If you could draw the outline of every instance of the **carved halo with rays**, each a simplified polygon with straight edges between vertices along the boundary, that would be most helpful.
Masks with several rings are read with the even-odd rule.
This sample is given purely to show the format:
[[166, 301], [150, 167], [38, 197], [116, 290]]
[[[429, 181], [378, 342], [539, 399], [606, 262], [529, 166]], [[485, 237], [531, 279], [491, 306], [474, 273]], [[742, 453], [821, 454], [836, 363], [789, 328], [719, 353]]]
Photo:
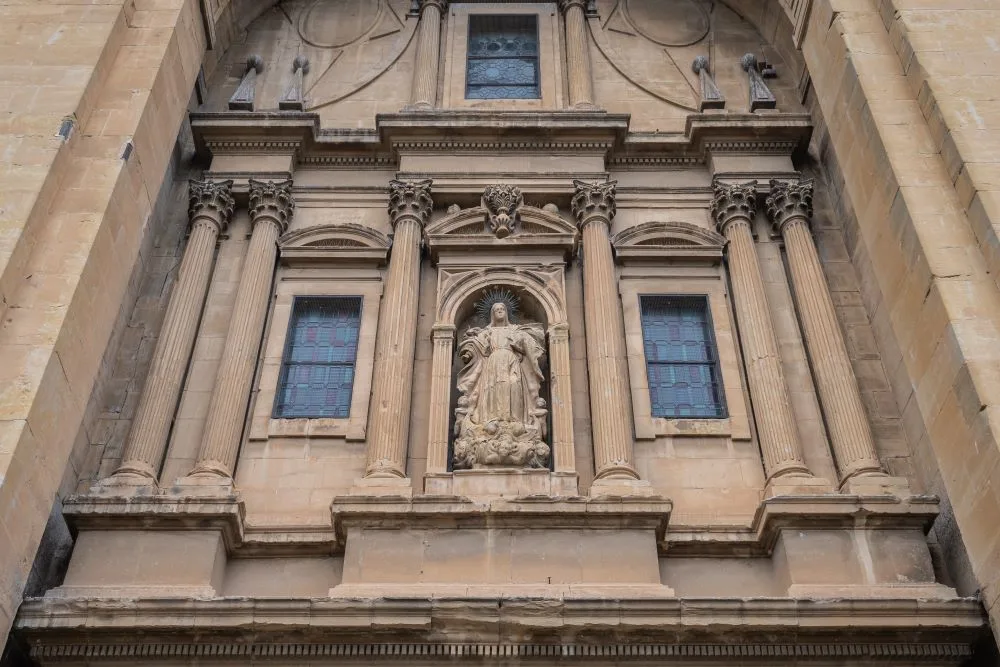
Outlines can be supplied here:
[[492, 306], [498, 302], [504, 303], [507, 308], [509, 322], [514, 323], [519, 319], [520, 299], [514, 293], [507, 289], [494, 287], [486, 290], [481, 298], [476, 302], [474, 307], [477, 319], [481, 324], [486, 325], [490, 324]]

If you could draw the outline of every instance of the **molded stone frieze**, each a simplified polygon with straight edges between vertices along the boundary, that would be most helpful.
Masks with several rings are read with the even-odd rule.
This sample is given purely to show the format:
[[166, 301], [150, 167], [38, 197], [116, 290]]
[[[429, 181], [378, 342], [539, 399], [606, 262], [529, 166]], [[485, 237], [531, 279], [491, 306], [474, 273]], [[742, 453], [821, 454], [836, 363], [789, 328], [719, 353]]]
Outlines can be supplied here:
[[772, 222], [776, 231], [781, 231], [787, 223], [795, 219], [802, 219], [808, 223], [811, 219], [813, 214], [812, 202], [814, 185], [812, 179], [792, 183], [772, 179], [770, 183], [771, 189], [765, 203], [768, 216]]
[[741, 57], [741, 66], [748, 76], [749, 94], [749, 110], [753, 112], [759, 109], [776, 109], [776, 99], [764, 81], [762, 76], [758, 69], [758, 62], [756, 56], [750, 52]]
[[431, 194], [432, 179], [418, 181], [406, 181], [392, 180], [389, 185], [390, 195], [388, 209], [391, 224], [394, 229], [401, 219], [406, 217], [414, 218], [422, 227], [428, 222], [433, 208], [433, 200]]
[[253, 111], [255, 107], [255, 100], [256, 82], [257, 76], [263, 72], [264, 68], [264, 64], [262, 58], [258, 55], [251, 55], [246, 62], [246, 70], [239, 85], [229, 101], [228, 105], [230, 110], [234, 110]]
[[520, 189], [515, 186], [499, 184], [490, 186], [484, 191], [481, 202], [486, 211], [487, 223], [497, 238], [504, 238], [513, 233], [520, 220], [520, 214], [519, 210], [523, 203], [523, 196]]
[[235, 206], [235, 201], [231, 193], [233, 180], [217, 181], [205, 181], [189, 180], [189, 215], [192, 225], [196, 222], [202, 220], [210, 220], [215, 224], [219, 233], [223, 233], [230, 222]]
[[610, 181], [603, 183], [588, 183], [583, 181], [573, 180], [575, 193], [572, 199], [572, 210], [578, 224], [582, 226], [585, 222], [595, 217], [599, 218], [606, 222], [609, 226], [616, 213], [616, 205], [615, 201], [617, 181]]
[[282, 234], [286, 230], [291, 219], [294, 209], [294, 201], [291, 194], [292, 181], [288, 180], [280, 182], [266, 181], [258, 181], [254, 179], [249, 179], [250, 192], [249, 205], [249, 212], [254, 224], [266, 219], [273, 220]]
[[748, 221], [753, 219], [756, 208], [756, 196], [757, 180], [742, 184], [726, 184], [718, 182], [713, 183], [714, 195], [712, 205], [712, 215], [719, 233], [724, 233], [727, 226], [732, 222], [739, 219]]

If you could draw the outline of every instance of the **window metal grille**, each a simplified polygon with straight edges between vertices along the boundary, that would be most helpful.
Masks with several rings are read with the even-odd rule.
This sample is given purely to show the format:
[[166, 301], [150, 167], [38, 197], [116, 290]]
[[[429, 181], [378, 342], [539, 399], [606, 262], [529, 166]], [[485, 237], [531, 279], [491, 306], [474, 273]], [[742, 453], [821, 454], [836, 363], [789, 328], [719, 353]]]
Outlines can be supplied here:
[[360, 297], [297, 297], [294, 302], [274, 410], [274, 418], [345, 418], [349, 416], [359, 332], [362, 301]]
[[469, 38], [467, 54], [466, 99], [540, 99], [538, 27], [536, 15], [474, 15], [469, 16]]
[[720, 418], [726, 415], [721, 385], [717, 354], [706, 298], [701, 296], [673, 296], [658, 295], [640, 297], [641, 319], [652, 413], [653, 417], [680, 418]]

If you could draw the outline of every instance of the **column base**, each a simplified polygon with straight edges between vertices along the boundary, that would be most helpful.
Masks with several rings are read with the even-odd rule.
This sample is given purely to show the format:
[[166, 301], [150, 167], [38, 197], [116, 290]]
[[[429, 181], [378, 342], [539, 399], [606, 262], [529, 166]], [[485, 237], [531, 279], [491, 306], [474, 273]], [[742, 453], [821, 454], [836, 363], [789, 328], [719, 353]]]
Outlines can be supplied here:
[[405, 477], [384, 476], [386, 477], [367, 477], [356, 479], [347, 496], [374, 496], [412, 498], [413, 494], [412, 479]]
[[193, 472], [187, 476], [177, 479], [169, 490], [171, 494], [176, 495], [205, 497], [227, 497], [235, 494], [234, 482], [231, 477], [217, 474], [213, 472]]
[[435, 109], [434, 105], [428, 102], [418, 102], [414, 103], [408, 104], [401, 109], [402, 112], [423, 112], [434, 111]]
[[594, 498], [603, 497], [660, 497], [661, 495], [658, 490], [652, 487], [648, 480], [612, 477], [597, 479], [591, 484], [589, 496]]
[[127, 497], [155, 495], [161, 493], [156, 478], [138, 471], [121, 470], [99, 481], [91, 487], [90, 492], [93, 495], [107, 497]]
[[907, 478], [894, 477], [884, 473], [868, 473], [852, 476], [841, 482], [840, 491], [846, 494], [861, 496], [869, 496], [890, 495], [902, 498], [906, 498], [912, 495]]
[[764, 498], [769, 499], [784, 496], [813, 496], [836, 493], [833, 486], [827, 479], [806, 475], [789, 474], [772, 478], [765, 487]]

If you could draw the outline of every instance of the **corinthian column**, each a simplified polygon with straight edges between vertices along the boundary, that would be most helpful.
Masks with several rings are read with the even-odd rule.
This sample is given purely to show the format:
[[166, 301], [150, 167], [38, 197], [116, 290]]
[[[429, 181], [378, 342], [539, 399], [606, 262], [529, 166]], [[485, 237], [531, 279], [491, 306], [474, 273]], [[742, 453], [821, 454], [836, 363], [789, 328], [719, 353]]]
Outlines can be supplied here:
[[447, 6], [447, 0], [421, 0], [420, 9], [417, 51], [414, 65], [411, 94], [411, 108], [430, 109], [436, 107], [436, 97], [440, 51], [441, 17]]
[[405, 474], [417, 317], [422, 229], [429, 219], [433, 206], [430, 180], [416, 182], [391, 181], [390, 186], [389, 215], [394, 234], [377, 332], [367, 456], [366, 478], [404, 478]]
[[594, 108], [593, 88], [585, 12], [586, 8], [586, 0], [559, 0], [559, 6], [564, 15], [566, 35], [566, 56], [568, 69], [570, 106], [576, 108]]
[[113, 475], [103, 481], [102, 486], [136, 486], [155, 485], [159, 467], [163, 458], [170, 426], [181, 392], [183, 379], [192, 351], [210, 279], [218, 236], [226, 229], [234, 210], [234, 200], [231, 194], [232, 181], [215, 182], [190, 180], [189, 185], [189, 205], [190, 233], [142, 394], [120, 465]]
[[773, 327], [751, 229], [756, 203], [756, 181], [740, 185], [727, 185], [716, 183], [712, 212], [719, 230], [727, 239], [727, 257], [741, 344], [746, 364], [746, 371], [764, 464], [769, 482], [784, 476], [812, 476], [804, 460]]
[[276, 183], [251, 180], [249, 205], [252, 227], [252, 233], [235, 299], [231, 320], [210, 403], [197, 464], [189, 477], [214, 479], [226, 482], [231, 480], [235, 465], [266, 317], [277, 252], [277, 238], [286, 230], [294, 208], [291, 192], [292, 180]]
[[793, 289], [807, 348], [816, 380], [818, 392], [842, 483], [861, 474], [883, 474], [846, 347], [839, 325], [832, 300], [809, 228], [812, 212], [812, 182], [786, 183], [772, 180], [770, 195], [766, 200], [767, 212], [775, 228], [784, 238]]
[[587, 357], [596, 479], [613, 478], [638, 479], [633, 460], [633, 436], [631, 423], [624, 325], [619, 299], [609, 229], [616, 210], [615, 199], [616, 181], [591, 184], [574, 180], [575, 192], [572, 202], [572, 209], [582, 233], [582, 243]]

